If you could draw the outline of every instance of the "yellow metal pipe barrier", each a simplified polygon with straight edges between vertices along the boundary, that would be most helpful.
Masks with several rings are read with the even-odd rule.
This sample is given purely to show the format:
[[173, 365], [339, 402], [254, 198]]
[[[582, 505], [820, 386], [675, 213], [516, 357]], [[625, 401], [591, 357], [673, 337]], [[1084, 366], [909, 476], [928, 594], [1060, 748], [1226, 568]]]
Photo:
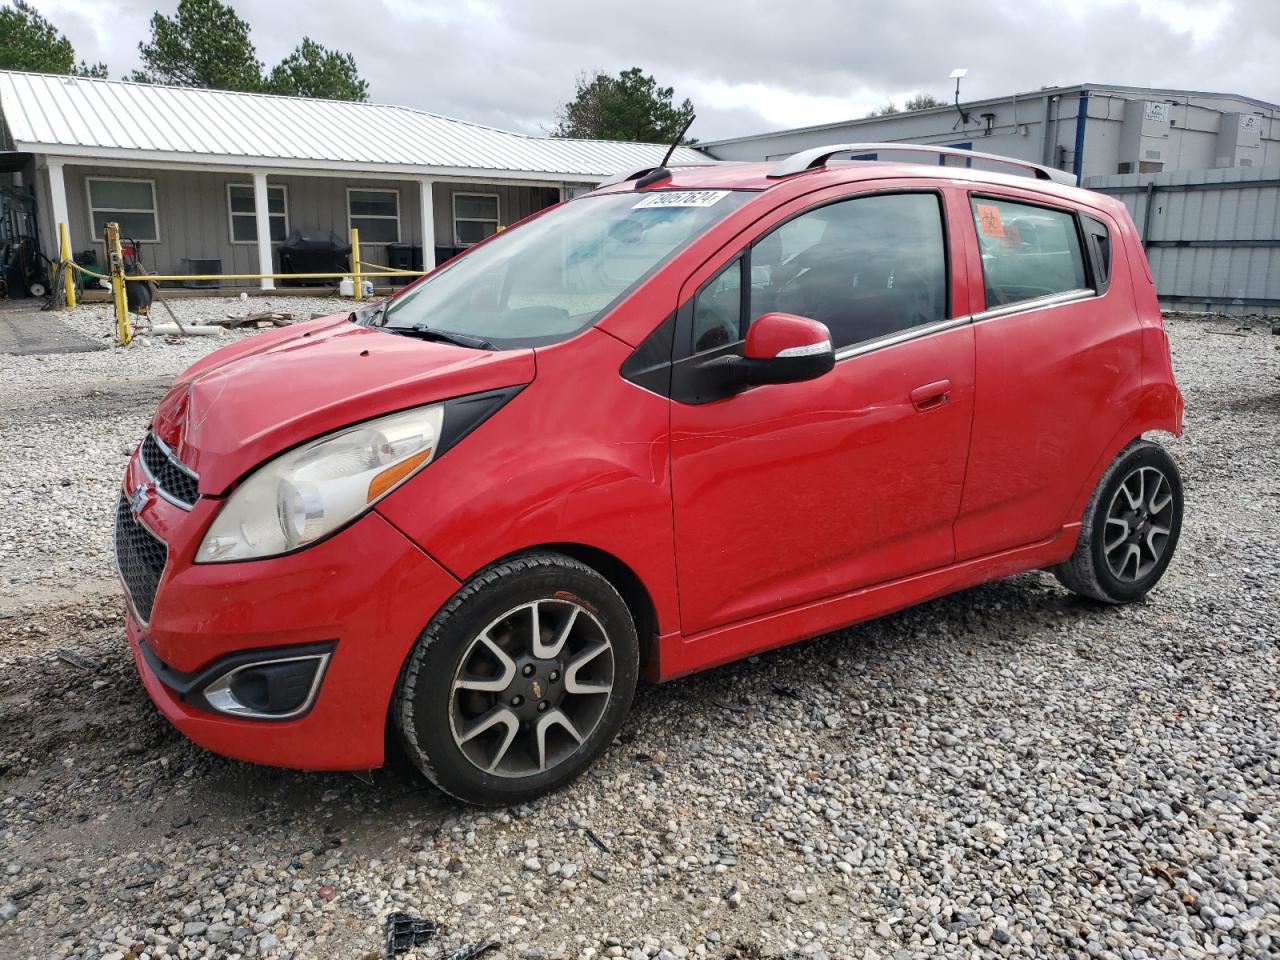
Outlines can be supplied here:
[[352, 227], [350, 231], [351, 261], [353, 265], [354, 297], [358, 301], [363, 299], [361, 268], [359, 244], [359, 232], [357, 228]]
[[123, 255], [121, 247], [119, 227], [117, 223], [112, 222], [105, 225], [104, 240], [108, 257], [116, 319], [116, 339], [123, 346], [128, 346], [133, 338], [131, 323], [127, 303]]
[[[279, 279], [340, 279], [351, 275], [348, 271], [339, 273], [300, 273], [242, 274], [182, 274], [164, 275], [160, 274], [128, 275], [124, 279], [132, 281], [159, 281], [172, 282], [188, 280], [216, 281], [223, 280], [249, 280], [266, 278]], [[426, 271], [389, 270], [385, 272], [379, 272], [377, 276], [409, 276], [416, 277], [425, 275]], [[78, 265], [72, 265], [74, 269], [91, 276], [98, 276]]]
[[66, 307], [75, 307], [77, 303], [75, 288], [75, 276], [72, 266], [72, 255], [68, 228], [65, 223], [58, 223], [60, 260], [64, 265], [62, 282], [64, 286], [65, 301]]

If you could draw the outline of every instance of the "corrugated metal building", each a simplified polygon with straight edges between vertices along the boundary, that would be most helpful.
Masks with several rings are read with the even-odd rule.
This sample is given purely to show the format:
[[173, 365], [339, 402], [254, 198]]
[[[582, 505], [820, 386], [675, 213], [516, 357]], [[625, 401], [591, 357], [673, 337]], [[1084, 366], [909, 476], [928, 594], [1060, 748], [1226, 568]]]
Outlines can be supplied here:
[[1124, 202], [1141, 233], [1162, 303], [1171, 308], [1245, 314], [1280, 315], [1280, 166], [1120, 175], [1085, 178], [1084, 187], [1114, 196]]
[[837, 143], [898, 142], [951, 146], [1019, 158], [1075, 173], [1076, 177], [1280, 165], [1280, 105], [1238, 95], [1085, 83], [929, 109], [702, 143], [700, 148], [720, 159], [757, 160], [781, 158], [803, 149]]
[[[359, 227], [365, 259], [386, 263], [387, 245], [413, 245], [427, 251], [430, 263], [620, 170], [659, 161], [667, 146], [526, 136], [406, 108], [0, 71], [0, 167], [34, 193], [45, 254], [54, 255], [57, 222], [69, 223], [73, 250], [100, 249], [103, 224], [112, 220], [141, 245], [151, 272], [180, 274], [192, 260], [217, 260], [223, 273], [275, 272], [273, 251], [291, 230], [333, 231], [345, 238], [351, 226]], [[705, 160], [699, 152], [680, 147], [676, 160]]]

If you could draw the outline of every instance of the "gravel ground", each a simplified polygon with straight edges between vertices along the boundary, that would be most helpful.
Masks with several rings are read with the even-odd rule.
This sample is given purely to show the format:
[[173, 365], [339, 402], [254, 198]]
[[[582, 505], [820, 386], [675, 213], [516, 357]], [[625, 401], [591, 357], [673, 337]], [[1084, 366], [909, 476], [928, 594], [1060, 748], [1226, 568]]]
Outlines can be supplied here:
[[[493, 936], [505, 958], [681, 958], [1147, 957], [1280, 956], [1280, 361], [1266, 327], [1191, 319], [1172, 324], [1175, 360], [1188, 403], [1186, 438], [1171, 445], [1186, 478], [1188, 513], [1179, 551], [1164, 581], [1144, 604], [1109, 609], [1071, 597], [1046, 574], [1030, 573], [640, 694], [622, 738], [576, 786], [526, 807], [498, 812], [457, 807], [399, 765], [361, 777], [264, 769], [215, 757], [184, 741], [157, 715], [136, 681], [120, 631], [121, 604], [104, 577], [109, 509], [124, 458], [161, 386], [208, 343], [47, 360], [2, 357], [0, 557], [0, 957], [374, 958], [388, 912], [401, 909], [437, 919], [442, 932], [420, 957]], [[90, 658], [85, 666], [59, 660], [62, 650]]]
[[[61, 322], [109, 348], [96, 353], [29, 356], [0, 356], [0, 496], [0, 606], [7, 592], [42, 595], [83, 579], [101, 579], [110, 568], [110, 528], [115, 504], [109, 493], [118, 487], [129, 454], [144, 432], [153, 410], [171, 381], [188, 365], [215, 348], [251, 333], [230, 331], [219, 337], [155, 338], [140, 334], [129, 349], [113, 345], [113, 314], [110, 305], [98, 304], [38, 317]], [[350, 309], [351, 301], [336, 298], [254, 297], [243, 300], [210, 298], [171, 301], [172, 308], [183, 324], [271, 311], [290, 313], [298, 319]], [[152, 310], [156, 322], [169, 320], [159, 305]]]

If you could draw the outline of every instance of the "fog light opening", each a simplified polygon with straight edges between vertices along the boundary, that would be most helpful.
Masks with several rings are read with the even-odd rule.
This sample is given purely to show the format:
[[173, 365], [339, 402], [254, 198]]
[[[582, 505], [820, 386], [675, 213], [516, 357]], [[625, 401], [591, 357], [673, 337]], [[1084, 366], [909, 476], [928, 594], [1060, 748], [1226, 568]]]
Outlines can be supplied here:
[[326, 653], [273, 659], [243, 664], [221, 675], [201, 691], [203, 698], [212, 711], [240, 717], [263, 719], [287, 719], [305, 713], [313, 703], [330, 656]]

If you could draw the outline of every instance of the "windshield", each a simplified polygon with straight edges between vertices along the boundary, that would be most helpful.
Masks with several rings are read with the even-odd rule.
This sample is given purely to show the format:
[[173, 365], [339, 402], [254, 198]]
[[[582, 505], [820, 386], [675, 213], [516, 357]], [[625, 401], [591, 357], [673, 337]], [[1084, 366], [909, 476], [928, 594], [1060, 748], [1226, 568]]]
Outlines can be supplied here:
[[723, 190], [650, 191], [640, 195], [631, 192], [579, 198], [485, 244], [435, 273], [389, 303], [382, 321], [387, 328], [425, 327], [482, 339], [497, 347], [534, 347], [563, 340], [594, 323], [614, 303], [694, 238], [751, 198], [752, 193]]

